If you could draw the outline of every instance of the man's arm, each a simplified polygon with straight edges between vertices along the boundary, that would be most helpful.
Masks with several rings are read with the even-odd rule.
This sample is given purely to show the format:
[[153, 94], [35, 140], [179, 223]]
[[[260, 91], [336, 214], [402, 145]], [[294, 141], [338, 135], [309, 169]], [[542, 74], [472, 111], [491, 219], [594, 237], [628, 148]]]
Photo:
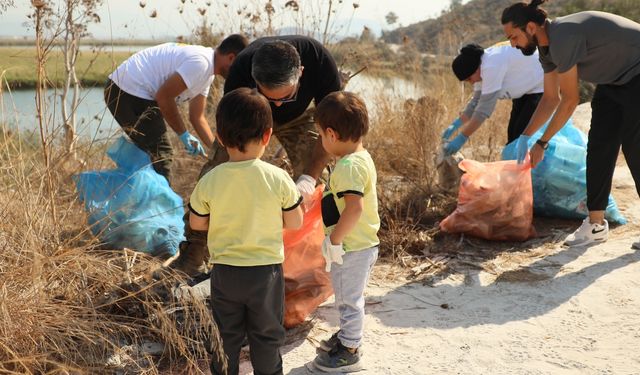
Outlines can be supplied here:
[[[542, 141], [549, 141], [567, 122], [575, 110], [579, 102], [579, 92], [577, 66], [573, 66], [567, 72], [557, 74], [557, 79], [561, 98], [556, 110], [549, 124], [541, 138]], [[531, 164], [534, 168], [544, 157], [544, 149], [535, 143], [530, 152], [531, 160]]]
[[467, 137], [469, 137], [481, 126], [483, 122], [491, 116], [494, 110], [500, 95], [499, 90], [492, 93], [480, 95], [476, 104], [472, 115], [468, 122], [462, 119], [465, 123], [459, 131]]
[[180, 112], [176, 103], [175, 98], [188, 88], [179, 73], [175, 73], [170, 76], [160, 88], [156, 94], [155, 99], [165, 120], [172, 129], [179, 135], [186, 131], [186, 127], [181, 117]]
[[189, 102], [189, 119], [199, 137], [205, 144], [209, 148], [211, 148], [214, 140], [213, 134], [205, 117], [206, 97], [202, 95], [198, 95]]
[[464, 134], [467, 138], [471, 136], [482, 124], [485, 120], [480, 118], [473, 116], [467, 123], [466, 121], [464, 126], [460, 129], [460, 133]]
[[555, 113], [543, 135], [542, 140], [547, 141], [551, 139], [567, 122], [575, 110], [579, 103], [579, 84], [577, 66], [574, 66], [567, 71], [558, 75], [558, 81], [561, 97], [560, 102]]
[[560, 101], [558, 75], [557, 70], [544, 74], [544, 90], [543, 95], [535, 111], [530, 120], [528, 125], [522, 134], [525, 135], [530, 136], [543, 126], [544, 124], [551, 116], [556, 109]]
[[465, 107], [461, 113], [459, 117], [463, 122], [467, 122], [472, 116], [477, 106], [481, 96], [481, 90], [474, 90], [472, 97], [470, 99]]

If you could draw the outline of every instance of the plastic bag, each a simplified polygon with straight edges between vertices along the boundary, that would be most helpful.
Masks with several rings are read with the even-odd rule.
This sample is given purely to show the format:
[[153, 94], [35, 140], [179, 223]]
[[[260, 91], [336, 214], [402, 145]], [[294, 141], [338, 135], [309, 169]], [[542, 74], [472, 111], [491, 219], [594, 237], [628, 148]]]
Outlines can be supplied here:
[[324, 271], [325, 261], [321, 252], [321, 246], [324, 239], [324, 233], [321, 214], [321, 199], [324, 186], [318, 186], [312, 197], [310, 207], [304, 215], [303, 226], [297, 230], [284, 230], [284, 244], [285, 258], [283, 266], [285, 281], [285, 311], [284, 326], [290, 328], [299, 324], [324, 301], [333, 294], [330, 275]]
[[483, 163], [466, 159], [459, 163], [459, 168], [466, 172], [461, 179], [458, 201], [458, 205], [454, 212], [440, 223], [441, 230], [451, 233], [462, 233], [490, 240], [507, 240], [524, 241], [535, 235], [535, 229], [532, 224], [533, 216], [533, 202], [530, 172], [530, 164], [526, 163], [519, 165], [514, 161], [504, 161], [489, 163]]
[[[588, 214], [588, 209], [586, 203], [586, 152], [587, 138], [585, 134], [575, 127], [574, 127], [570, 119], [561, 130], [550, 140], [548, 149], [545, 151], [543, 160], [532, 170], [533, 193], [534, 199], [534, 210], [537, 215], [543, 216], [574, 219], [584, 219]], [[605, 212], [605, 216], [608, 221], [626, 225], [627, 221], [620, 212], [612, 196], [609, 196], [608, 205]], [[517, 155], [517, 140], [505, 146], [502, 155], [503, 160], [515, 160]], [[529, 149], [533, 146], [534, 142], [541, 137], [545, 130], [546, 125], [533, 135], [529, 141]]]
[[125, 247], [162, 257], [175, 255], [179, 244], [184, 238], [183, 201], [170, 187], [167, 180], [156, 172], [150, 164], [149, 156], [122, 136], [108, 149], [107, 154], [117, 165], [116, 169], [110, 170], [84, 172], [74, 176], [80, 200], [84, 202], [85, 209], [88, 213], [88, 219], [92, 232], [102, 241], [112, 247], [120, 249]]

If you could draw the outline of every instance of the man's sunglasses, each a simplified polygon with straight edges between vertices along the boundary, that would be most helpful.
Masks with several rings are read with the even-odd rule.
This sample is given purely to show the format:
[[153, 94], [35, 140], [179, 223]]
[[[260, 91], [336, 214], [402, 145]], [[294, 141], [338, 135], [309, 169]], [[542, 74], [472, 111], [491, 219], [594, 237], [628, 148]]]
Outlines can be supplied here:
[[259, 92], [270, 102], [275, 103], [273, 102], [286, 103], [293, 102], [297, 100], [297, 97], [300, 85], [298, 80], [296, 84], [294, 92], [288, 96], [283, 98], [271, 98], [264, 94], [260, 89], [259, 85], [255, 85], [257, 86], [258, 93]]

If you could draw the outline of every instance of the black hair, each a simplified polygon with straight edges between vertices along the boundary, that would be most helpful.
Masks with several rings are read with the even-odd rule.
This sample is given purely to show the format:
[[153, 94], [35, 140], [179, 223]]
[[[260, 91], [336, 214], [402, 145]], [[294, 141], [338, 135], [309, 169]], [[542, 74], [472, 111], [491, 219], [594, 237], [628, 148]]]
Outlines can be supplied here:
[[299, 54], [295, 47], [289, 43], [281, 40], [273, 40], [265, 43], [258, 48], [253, 56], [251, 73], [254, 80], [267, 88], [271, 89], [283, 86], [294, 84], [298, 77], [301, 65], [301, 62]]
[[247, 47], [248, 43], [248, 39], [243, 35], [239, 34], [232, 34], [223, 40], [216, 49], [219, 52], [224, 55], [228, 55], [228, 54], [232, 53], [236, 55], [240, 53], [243, 49]]
[[481, 58], [484, 53], [483, 47], [477, 44], [468, 44], [461, 49], [459, 54], [452, 62], [452, 69], [457, 78], [461, 81], [468, 79], [473, 73], [475, 73], [480, 66], [481, 62]]
[[516, 3], [504, 9], [501, 19], [501, 23], [504, 25], [511, 22], [513, 26], [522, 29], [524, 29], [529, 22], [533, 22], [538, 25], [543, 25], [546, 21], [548, 16], [547, 12], [543, 8], [539, 8], [540, 5], [546, 2], [546, 0], [530, 0], [532, 1], [528, 4], [524, 2]]
[[273, 124], [271, 108], [267, 99], [256, 90], [244, 87], [233, 90], [222, 97], [218, 105], [216, 112], [216, 129], [218, 136], [225, 147], [236, 148], [241, 152], [245, 152], [245, 146], [250, 142], [262, 139], [263, 136], [267, 129], [272, 128]]
[[315, 119], [317, 124], [324, 130], [331, 127], [337, 134], [339, 141], [357, 141], [367, 134], [369, 127], [369, 120], [366, 106], [362, 98], [352, 92], [340, 91], [329, 93], [318, 105], [315, 112]]

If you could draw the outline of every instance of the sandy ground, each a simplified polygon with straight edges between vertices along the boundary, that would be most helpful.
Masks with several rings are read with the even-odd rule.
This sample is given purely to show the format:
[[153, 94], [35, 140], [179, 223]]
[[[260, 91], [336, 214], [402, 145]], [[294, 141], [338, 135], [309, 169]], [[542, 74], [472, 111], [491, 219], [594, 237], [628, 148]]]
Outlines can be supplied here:
[[[469, 270], [453, 275], [431, 287], [416, 283], [389, 282], [380, 277], [380, 269], [367, 290], [368, 300], [363, 350], [366, 369], [362, 374], [640, 374], [640, 358], [637, 351], [640, 344], [640, 252], [630, 248], [632, 242], [640, 239], [639, 227], [630, 225], [614, 229], [608, 242], [593, 247], [565, 249], [558, 244], [546, 245], [519, 254], [515, 251], [491, 260], [493, 272]], [[313, 340], [307, 339], [288, 345], [284, 350], [285, 374], [310, 374], [303, 366], [314, 357], [315, 348]], [[327, 336], [337, 328], [337, 316], [331, 303], [327, 303], [316, 312], [316, 324], [308, 336], [316, 340]], [[640, 207], [635, 198], [635, 207], [626, 207], [625, 214], [634, 221], [640, 220]], [[628, 186], [628, 179], [617, 179], [617, 186]]]
[[[360, 374], [640, 374], [640, 251], [631, 250], [631, 243], [640, 239], [640, 203], [629, 171], [623, 163], [616, 171], [613, 194], [630, 224], [613, 228], [608, 241], [588, 248], [563, 248], [560, 241], [574, 228], [555, 230], [556, 236], [536, 247], [499, 253], [479, 267], [460, 269], [443, 280], [425, 285], [388, 275], [394, 271], [385, 265], [378, 266], [368, 288], [363, 353], [365, 368]], [[327, 337], [337, 329], [338, 317], [330, 299], [315, 312], [313, 324], [288, 337], [299, 337], [283, 348], [285, 374], [311, 374], [304, 366], [314, 358], [317, 341]], [[251, 373], [250, 363], [242, 364], [241, 374]], [[589, 114], [582, 106], [582, 122]], [[468, 247], [465, 252], [480, 251], [475, 247]]]

